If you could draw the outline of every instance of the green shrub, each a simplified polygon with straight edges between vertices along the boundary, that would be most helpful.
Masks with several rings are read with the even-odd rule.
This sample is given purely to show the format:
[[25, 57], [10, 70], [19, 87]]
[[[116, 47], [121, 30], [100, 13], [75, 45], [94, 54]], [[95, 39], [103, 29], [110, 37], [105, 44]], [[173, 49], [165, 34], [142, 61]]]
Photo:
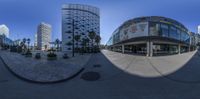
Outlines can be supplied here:
[[49, 53], [48, 52], [47, 57], [56, 57], [58, 56], [54, 53]]
[[25, 54], [26, 57], [32, 57], [32, 53], [29, 51], [28, 50]]

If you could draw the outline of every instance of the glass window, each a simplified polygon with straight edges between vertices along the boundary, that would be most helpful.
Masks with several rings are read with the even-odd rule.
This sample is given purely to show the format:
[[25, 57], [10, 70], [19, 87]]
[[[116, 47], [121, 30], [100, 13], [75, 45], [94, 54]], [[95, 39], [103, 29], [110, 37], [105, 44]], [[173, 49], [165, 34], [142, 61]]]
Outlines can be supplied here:
[[169, 31], [168, 25], [164, 24], [161, 24], [161, 35], [164, 37], [168, 37], [168, 31], [169, 33], [168, 29]]
[[187, 43], [190, 43], [190, 37], [188, 33], [183, 31], [182, 30], [181, 37], [181, 41], [183, 41]]
[[120, 37], [119, 32], [113, 35], [113, 43], [116, 43], [120, 41]]
[[153, 23], [151, 22], [149, 27], [150, 35], [151, 36], [159, 36], [159, 31], [160, 25], [157, 23]]
[[190, 41], [190, 37], [188, 33], [186, 33], [186, 38], [185, 39], [186, 43], [188, 43], [189, 45]]
[[184, 38], [185, 34], [182, 30], [181, 35], [181, 41], [184, 41]]
[[170, 30], [169, 35], [170, 38], [179, 39], [179, 33], [178, 35], [176, 27], [172, 26], [170, 26]]
[[111, 37], [107, 43], [105, 44], [109, 46], [112, 45], [113, 45], [113, 37], [111, 35]]
[[178, 40], [180, 40], [181, 32], [178, 28], [177, 30]]

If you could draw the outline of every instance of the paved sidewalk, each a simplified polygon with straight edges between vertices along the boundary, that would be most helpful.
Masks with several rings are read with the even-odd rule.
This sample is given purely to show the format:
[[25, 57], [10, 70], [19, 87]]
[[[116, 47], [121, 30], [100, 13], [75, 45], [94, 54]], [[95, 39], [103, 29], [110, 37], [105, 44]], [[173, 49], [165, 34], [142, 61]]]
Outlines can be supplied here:
[[[200, 69], [200, 56], [194, 54], [190, 60], [182, 67], [177, 70], [170, 72], [164, 76], [158, 75], [157, 76], [152, 73], [148, 77], [148, 72], [147, 71], [152, 72], [151, 65], [146, 65], [148, 69], [144, 68], [141, 64], [146, 64], [150, 59], [140, 56], [132, 55], [127, 57], [129, 61], [126, 61], [127, 54], [116, 53], [105, 50], [103, 50], [102, 53], [98, 53], [91, 56], [90, 61], [84, 67], [84, 71], [72, 79], [62, 83], [56, 83], [52, 85], [47, 84], [41, 85], [43, 86], [33, 83], [29, 83], [22, 80], [17, 79], [6, 70], [0, 60], [0, 82], [0, 93], [1, 99], [63, 99], [200, 99], [200, 82], [194, 83], [189, 83], [192, 81], [198, 80], [197, 77]], [[161, 66], [163, 68], [157, 67], [155, 68], [159, 69], [166, 68], [167, 64], [169, 65], [168, 67], [175, 67], [177, 66], [172, 66], [172, 62], [170, 66], [170, 62], [171, 61], [178, 63], [178, 61], [185, 60], [182, 58], [187, 58], [196, 52], [186, 53], [179, 55], [168, 56], [162, 57], [156, 57], [152, 58], [153, 65], [158, 66], [158, 64], [154, 64], [155, 60], [162, 62], [161, 60], [165, 61], [166, 65]], [[95, 81], [90, 81], [82, 79], [82, 75], [90, 71], [100, 73], [100, 78]], [[128, 68], [123, 70], [118, 66], [114, 64], [117, 60], [127, 62], [130, 64]], [[175, 80], [166, 79], [166, 77], [181, 80], [181, 82], [173, 81]], [[138, 70], [137, 74], [133, 69], [139, 70], [144, 73], [140, 75]], [[128, 64], [124, 63], [123, 67], [128, 65]], [[96, 67], [97, 63], [101, 66]], [[183, 81], [188, 81], [188, 83], [182, 82]], [[133, 61], [130, 63], [131, 59]], [[166, 69], [167, 71], [171, 69]], [[131, 71], [134, 71], [132, 74]], [[122, 63], [123, 62], [117, 62]]]
[[57, 60], [50, 61], [45, 58], [47, 57], [41, 57], [43, 58], [38, 60], [30, 57], [27, 57], [20, 55], [22, 54], [8, 52], [6, 51], [0, 51], [0, 55], [6, 64], [7, 64], [8, 68], [18, 76], [19, 76], [24, 79], [36, 82], [45, 83], [61, 81], [66, 79], [70, 78], [75, 75], [83, 69], [83, 67], [88, 61], [91, 55], [87, 54], [74, 57], [73, 58], [71, 57], [68, 59], [62, 59], [61, 55], [60, 57], [59, 55]]
[[149, 57], [143, 56], [139, 56], [127, 54], [124, 54], [116, 52], [109, 51], [107, 50], [103, 50], [102, 52], [110, 62], [114, 64], [114, 66], [115, 66], [121, 70], [130, 74], [145, 78], [153, 78], [164, 77], [168, 79], [180, 82], [189, 83], [200, 83], [200, 71], [199, 73], [200, 67], [200, 59], [199, 52], [195, 51], [190, 52], [181, 54], [165, 56]]

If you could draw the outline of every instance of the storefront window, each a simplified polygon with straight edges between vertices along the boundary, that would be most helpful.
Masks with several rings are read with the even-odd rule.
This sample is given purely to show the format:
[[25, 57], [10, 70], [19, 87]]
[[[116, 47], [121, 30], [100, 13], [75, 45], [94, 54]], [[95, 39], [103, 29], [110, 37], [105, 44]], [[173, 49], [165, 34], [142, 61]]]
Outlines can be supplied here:
[[150, 33], [150, 36], [159, 36], [159, 31], [160, 25], [157, 23], [150, 23], [149, 29]]
[[164, 24], [161, 24], [161, 33], [163, 37], [168, 37], [168, 31], [169, 33], [168, 29], [169, 31], [168, 25]]
[[178, 53], [178, 45], [162, 44], [154, 44], [153, 50], [153, 54], [156, 55], [163, 55], [176, 54]]

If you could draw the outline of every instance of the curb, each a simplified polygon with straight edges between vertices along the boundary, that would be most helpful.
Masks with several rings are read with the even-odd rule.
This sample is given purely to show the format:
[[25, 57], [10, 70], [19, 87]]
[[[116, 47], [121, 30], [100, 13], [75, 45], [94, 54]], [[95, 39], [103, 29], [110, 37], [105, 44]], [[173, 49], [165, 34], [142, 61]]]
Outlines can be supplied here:
[[51, 84], [60, 83], [71, 79], [77, 76], [82, 72], [83, 72], [85, 68], [84, 67], [84, 66], [76, 73], [72, 75], [72, 76], [68, 78], [55, 81], [45, 82], [36, 81], [25, 78], [21, 76], [16, 73], [8, 66], [0, 54], [0, 59], [8, 70], [14, 75], [18, 78], [24, 81], [31, 82], [32, 83], [45, 84]]

